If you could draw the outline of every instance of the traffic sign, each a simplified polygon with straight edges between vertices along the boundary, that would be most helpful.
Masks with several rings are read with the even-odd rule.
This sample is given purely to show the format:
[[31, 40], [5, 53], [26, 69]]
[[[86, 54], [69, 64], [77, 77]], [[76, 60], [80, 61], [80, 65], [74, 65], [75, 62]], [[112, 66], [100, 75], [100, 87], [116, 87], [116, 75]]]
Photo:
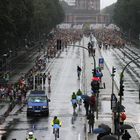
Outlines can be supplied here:
[[104, 67], [104, 58], [99, 58], [99, 66], [102, 70]]

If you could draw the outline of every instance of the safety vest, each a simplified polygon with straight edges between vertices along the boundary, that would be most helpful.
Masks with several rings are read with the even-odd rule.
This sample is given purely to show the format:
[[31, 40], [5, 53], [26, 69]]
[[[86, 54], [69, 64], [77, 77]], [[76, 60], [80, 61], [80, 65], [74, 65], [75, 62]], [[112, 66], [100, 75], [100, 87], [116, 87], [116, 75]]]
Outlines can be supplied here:
[[51, 122], [52, 127], [54, 124], [57, 124], [61, 126], [62, 124], [62, 122], [58, 119], [54, 120]]
[[27, 138], [27, 140], [36, 140], [36, 138], [34, 137], [32, 138]]

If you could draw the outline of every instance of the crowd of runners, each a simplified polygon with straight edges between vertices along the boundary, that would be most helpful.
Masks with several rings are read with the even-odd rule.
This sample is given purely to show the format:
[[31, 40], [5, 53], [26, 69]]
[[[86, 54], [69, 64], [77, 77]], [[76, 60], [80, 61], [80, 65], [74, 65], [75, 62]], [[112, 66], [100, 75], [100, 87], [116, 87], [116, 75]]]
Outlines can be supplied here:
[[112, 47], [124, 47], [126, 43], [125, 39], [123, 37], [122, 33], [120, 31], [109, 29], [99, 29], [94, 31], [94, 35], [96, 38], [100, 46], [101, 42], [105, 48]]

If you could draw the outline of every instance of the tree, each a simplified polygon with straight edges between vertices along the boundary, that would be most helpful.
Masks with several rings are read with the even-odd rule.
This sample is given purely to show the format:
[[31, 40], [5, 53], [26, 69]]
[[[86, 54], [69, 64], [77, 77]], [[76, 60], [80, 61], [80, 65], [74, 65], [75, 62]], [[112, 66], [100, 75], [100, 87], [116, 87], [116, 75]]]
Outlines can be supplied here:
[[1, 31], [0, 37], [0, 41], [1, 51], [2, 53], [13, 46], [14, 48], [19, 46], [21, 47], [23, 46], [23, 42], [26, 37], [29, 41], [30, 40], [34, 37], [36, 37], [36, 39], [41, 39], [42, 34], [47, 33], [58, 24], [62, 22], [64, 18], [64, 12], [59, 2], [59, 0], [0, 0], [0, 33]]
[[109, 14], [112, 22], [112, 18], [114, 14], [115, 3], [111, 4], [113, 5], [108, 6], [101, 10], [101, 13], [105, 14]]
[[0, 34], [1, 32], [0, 36], [0, 40], [1, 52], [3, 52], [7, 49], [6, 48], [8, 45], [9, 40], [15, 36], [15, 25], [13, 23], [13, 19], [11, 18], [10, 11], [8, 5], [9, 7], [9, 1], [7, 0], [0, 0]]
[[128, 33], [130, 38], [130, 35], [133, 39], [134, 38], [138, 39], [138, 37], [140, 33], [140, 1], [138, 0], [118, 0], [115, 6], [114, 13], [113, 19], [114, 17], [114, 22], [120, 27], [121, 27], [123, 31], [127, 32], [127, 35]]
[[30, 30], [31, 24], [31, 20], [33, 13], [32, 1], [30, 0], [10, 0], [10, 6], [9, 6], [12, 19], [13, 19], [13, 23], [15, 24], [16, 28], [16, 39], [21, 40], [25, 38]]
[[32, 22], [32, 32], [34, 32], [34, 33], [38, 32], [38, 38], [41, 38], [41, 36], [44, 32], [47, 33], [58, 24], [62, 22], [64, 18], [64, 12], [61, 6], [60, 5], [58, 0], [40, 0], [42, 1], [38, 0], [34, 0], [34, 14]]

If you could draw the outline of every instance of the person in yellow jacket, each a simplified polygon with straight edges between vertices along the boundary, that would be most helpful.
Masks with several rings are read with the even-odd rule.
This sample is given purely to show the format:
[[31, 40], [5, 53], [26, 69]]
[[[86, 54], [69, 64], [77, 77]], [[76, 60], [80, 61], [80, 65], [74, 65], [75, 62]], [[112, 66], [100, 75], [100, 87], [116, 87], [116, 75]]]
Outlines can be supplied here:
[[29, 132], [28, 135], [29, 135], [27, 139], [26, 137], [26, 140], [38, 140], [34, 137], [33, 132]]
[[[61, 121], [56, 117], [58, 116], [55, 116], [51, 123], [52, 127], [56, 124], [60, 126], [60, 128], [62, 124]], [[58, 139], [59, 137], [59, 127], [58, 129]], [[53, 128], [53, 132], [54, 134], [54, 129], [56, 128]]]

